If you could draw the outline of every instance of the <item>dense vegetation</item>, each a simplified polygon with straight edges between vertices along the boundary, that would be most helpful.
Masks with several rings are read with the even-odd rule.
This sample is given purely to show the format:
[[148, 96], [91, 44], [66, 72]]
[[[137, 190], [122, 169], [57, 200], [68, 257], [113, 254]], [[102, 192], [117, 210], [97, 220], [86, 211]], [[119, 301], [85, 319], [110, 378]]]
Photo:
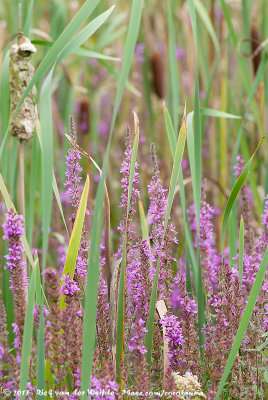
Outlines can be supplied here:
[[267, 69], [268, 5], [266, 0], [176, 0], [134, 0], [130, 2], [101, 0], [36, 2], [25, 0], [21, 3], [4, 1], [0, 4], [1, 126], [0, 157], [0, 242], [1, 256], [0, 279], [0, 392], [3, 399], [128, 399], [132, 398], [175, 399], [267, 399], [268, 393], [268, 285], [268, 193], [267, 122], [268, 80]]

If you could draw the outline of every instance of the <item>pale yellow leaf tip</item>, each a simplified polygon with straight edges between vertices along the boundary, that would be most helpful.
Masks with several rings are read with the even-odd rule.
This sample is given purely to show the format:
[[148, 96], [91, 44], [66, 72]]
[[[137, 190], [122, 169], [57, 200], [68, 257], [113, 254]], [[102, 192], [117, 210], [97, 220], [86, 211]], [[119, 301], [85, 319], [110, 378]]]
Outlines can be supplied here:
[[139, 127], [139, 120], [137, 115], [135, 111], [133, 111], [134, 119], [134, 124], [135, 134], [137, 134]]
[[186, 119], [186, 102], [185, 100], [184, 109], [183, 119]]

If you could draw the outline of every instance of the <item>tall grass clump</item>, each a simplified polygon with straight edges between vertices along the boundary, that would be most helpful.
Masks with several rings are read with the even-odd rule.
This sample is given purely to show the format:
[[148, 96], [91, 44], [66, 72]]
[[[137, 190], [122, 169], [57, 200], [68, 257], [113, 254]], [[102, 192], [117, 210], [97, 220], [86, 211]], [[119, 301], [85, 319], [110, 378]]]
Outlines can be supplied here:
[[138, 397], [158, 399], [267, 399], [268, 387], [268, 273], [268, 189], [266, 124], [267, 92], [267, 28], [265, 22], [266, 2], [191, 0], [180, 4], [172, 0], [159, 4], [154, 0], [134, 0], [130, 3], [86, 0], [82, 5], [75, 2], [52, 2], [39, 4], [23, 1], [19, 7], [13, 2], [0, 4], [0, 60], [1, 130], [0, 153], [0, 397], [4, 399], [129, 399]]

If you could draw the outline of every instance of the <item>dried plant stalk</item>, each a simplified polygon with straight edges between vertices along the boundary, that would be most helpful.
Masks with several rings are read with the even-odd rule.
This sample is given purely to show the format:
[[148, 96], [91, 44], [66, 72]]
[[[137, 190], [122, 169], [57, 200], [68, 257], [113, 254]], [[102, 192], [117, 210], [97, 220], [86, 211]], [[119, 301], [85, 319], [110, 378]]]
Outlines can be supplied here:
[[[18, 32], [18, 41], [12, 45], [10, 51], [9, 84], [10, 82], [10, 115], [12, 116], [27, 86], [31, 80], [34, 72], [34, 68], [31, 63], [31, 55], [37, 50], [28, 38], [24, 36], [22, 32]], [[36, 88], [34, 86], [33, 88], [26, 97], [22, 105], [11, 123], [11, 134], [21, 140], [29, 140], [33, 135], [35, 124], [35, 117], [34, 104], [36, 92]]]
[[[165, 379], [169, 365], [168, 360], [168, 339], [165, 338], [166, 334], [166, 329], [167, 328], [163, 327], [163, 345], [164, 365], [163, 380]], [[156, 308], [159, 315], [160, 319], [164, 318], [167, 312], [167, 308], [165, 303], [164, 300], [158, 300], [156, 304]], [[163, 387], [165, 383], [166, 382], [163, 382]]]

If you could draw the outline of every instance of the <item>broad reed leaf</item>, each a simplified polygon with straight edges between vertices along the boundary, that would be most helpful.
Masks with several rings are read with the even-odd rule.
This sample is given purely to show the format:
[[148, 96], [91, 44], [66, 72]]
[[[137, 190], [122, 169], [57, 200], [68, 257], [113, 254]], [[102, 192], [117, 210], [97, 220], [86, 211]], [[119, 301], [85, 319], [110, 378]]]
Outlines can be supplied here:
[[8, 157], [8, 153], [6, 150], [6, 146], [8, 138], [8, 125], [10, 110], [10, 100], [9, 77], [9, 70], [10, 52], [8, 51], [5, 55], [1, 67], [1, 85], [0, 89], [1, 103], [0, 111], [1, 121], [1, 141], [0, 160], [1, 172], [4, 178], [7, 179]]
[[[1, 135], [0, 158], [0, 170], [6, 183], [10, 185], [9, 179], [10, 173], [9, 165], [10, 161], [9, 153], [7, 147], [9, 135], [8, 130], [8, 125], [10, 109], [10, 99], [9, 80], [8, 76], [9, 72], [9, 56], [10, 52], [8, 51], [3, 58], [1, 67], [0, 96], [1, 105], [0, 110]], [[9, 288], [10, 284], [9, 280], [10, 278], [10, 274], [8, 270], [3, 269], [2, 283], [3, 294], [3, 298], [5, 305], [7, 317], [7, 325], [9, 333], [9, 341], [13, 340], [14, 335], [12, 325], [11, 325], [14, 321], [14, 308], [13, 295]], [[3, 257], [5, 253], [5, 246], [3, 246]]]
[[223, 258], [224, 244], [227, 227], [229, 217], [235, 201], [238, 194], [246, 180], [249, 172], [252, 161], [257, 151], [265, 139], [263, 138], [259, 143], [256, 149], [241, 173], [236, 182], [232, 190], [227, 202], [224, 212], [223, 218], [221, 236], [222, 256]]
[[133, 183], [137, 154], [139, 139], [139, 125], [137, 117], [134, 112], [135, 126], [135, 137], [132, 150], [130, 168], [129, 175], [128, 190], [127, 211], [125, 223], [126, 223], [124, 234], [123, 250], [122, 257], [120, 277], [119, 290], [118, 308], [117, 321], [117, 330], [116, 353], [116, 371], [118, 376], [120, 376], [120, 366], [122, 357], [124, 357], [124, 332], [125, 310], [125, 285], [126, 269], [127, 259], [128, 223], [128, 217], [129, 215], [131, 198]]
[[186, 114], [184, 114], [179, 134], [175, 149], [174, 160], [168, 195], [167, 202], [165, 217], [163, 237], [155, 274], [154, 278], [152, 291], [150, 299], [149, 312], [146, 327], [147, 331], [145, 337], [145, 345], [147, 349], [146, 358], [149, 365], [149, 371], [151, 368], [152, 346], [153, 344], [154, 322], [156, 302], [158, 283], [159, 272], [163, 245], [172, 205], [175, 193], [175, 190], [178, 179], [180, 168], [181, 170], [181, 163], [185, 146], [186, 136]]
[[42, 151], [41, 160], [42, 193], [42, 224], [43, 228], [42, 247], [42, 269], [44, 270], [46, 266], [46, 262], [48, 243], [49, 232], [51, 220], [52, 204], [52, 193], [53, 171], [53, 132], [52, 109], [51, 99], [52, 83], [52, 78], [54, 66], [50, 71], [44, 82], [40, 99], [40, 114], [41, 136], [41, 145]]
[[[28, 381], [29, 377], [29, 373], [31, 349], [33, 332], [33, 315], [35, 299], [36, 291], [36, 265], [37, 259], [33, 265], [31, 275], [29, 287], [28, 291], [27, 302], [25, 318], [22, 348], [20, 370], [20, 391], [26, 391], [26, 385]], [[26, 394], [22, 393], [19, 398], [21, 400], [25, 399]]]
[[[12, 209], [16, 212], [17, 212], [7, 188], [1, 173], [0, 174], [0, 191], [2, 194], [6, 207], [8, 211]], [[31, 252], [31, 250], [26, 237], [25, 235], [20, 238], [21, 242], [22, 243], [26, 254], [32, 266], [33, 266], [34, 262]]]
[[103, 25], [112, 12], [115, 6], [111, 6], [108, 10], [101, 14], [90, 22], [87, 26], [80, 31], [75, 37], [66, 47], [62, 52], [59, 57], [57, 61], [57, 65], [59, 63], [70, 54], [74, 52], [76, 50], [91, 36]]
[[235, 360], [235, 358], [239, 349], [245, 333], [251, 318], [256, 301], [264, 279], [268, 263], [268, 247], [265, 252], [261, 263], [256, 276], [255, 281], [252, 288], [242, 317], [234, 340], [231, 350], [229, 354], [225, 368], [221, 378], [215, 400], [219, 400], [222, 391], [230, 373]]
[[239, 236], [239, 274], [240, 288], [242, 285], [243, 265], [244, 251], [244, 225], [243, 216], [241, 215], [240, 223]]
[[127, 80], [133, 57], [141, 20], [143, 0], [136, 0], [132, 2], [129, 26], [125, 47], [123, 62], [119, 81], [110, 129], [110, 133], [106, 151], [103, 164], [102, 173], [98, 187], [96, 198], [96, 205], [94, 209], [91, 236], [91, 245], [89, 255], [89, 261], [87, 279], [87, 284], [85, 300], [85, 306], [82, 353], [82, 365], [81, 392], [86, 391], [81, 396], [81, 400], [87, 400], [86, 390], [89, 388], [92, 369], [93, 354], [95, 345], [95, 335], [96, 317], [97, 297], [99, 273], [99, 265], [100, 249], [103, 214], [103, 207], [104, 191], [108, 160], [112, 135], [117, 114]]
[[[61, 286], [63, 283], [63, 276], [69, 274], [71, 279], [73, 279], [80, 244], [84, 222], [89, 190], [89, 176], [87, 176], [83, 192], [80, 201], [73, 228], [68, 248], [64, 267], [62, 275]], [[63, 294], [60, 304], [60, 308], [64, 309], [66, 305], [64, 300], [65, 296]]]

